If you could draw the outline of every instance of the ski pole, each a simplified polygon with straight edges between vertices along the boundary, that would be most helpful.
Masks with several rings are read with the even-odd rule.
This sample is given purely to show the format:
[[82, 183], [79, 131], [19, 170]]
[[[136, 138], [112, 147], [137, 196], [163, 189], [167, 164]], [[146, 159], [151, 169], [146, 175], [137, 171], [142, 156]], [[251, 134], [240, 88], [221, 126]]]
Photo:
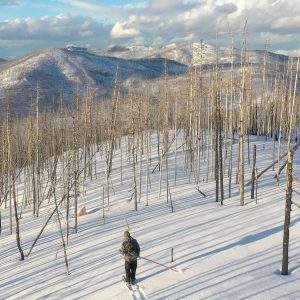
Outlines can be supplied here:
[[148, 261], [159, 265], [165, 268], [175, 272], [181, 273], [181, 270], [172, 268], [163, 264], [157, 262], [147, 258], [143, 257], [138, 257], [141, 259], [147, 260]]

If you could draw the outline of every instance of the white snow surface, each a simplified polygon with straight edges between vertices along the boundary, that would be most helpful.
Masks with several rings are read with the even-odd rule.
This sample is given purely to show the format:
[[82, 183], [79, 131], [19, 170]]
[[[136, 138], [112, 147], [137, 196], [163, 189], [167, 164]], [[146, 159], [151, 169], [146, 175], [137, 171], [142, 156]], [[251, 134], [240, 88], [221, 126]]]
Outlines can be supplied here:
[[[85, 94], [87, 86], [92, 88], [99, 99], [107, 98], [112, 92], [115, 83], [115, 79], [117, 72], [121, 85], [130, 79], [139, 82], [148, 79], [159, 78], [164, 74], [165, 68], [165, 60], [152, 58], [138, 59], [134, 58], [129, 60], [115, 57], [103, 56], [95, 54], [88, 50], [82, 51], [70, 48], [66, 49], [57, 49], [47, 49], [32, 53], [22, 58], [1, 63], [0, 68], [0, 107], [4, 103], [3, 99], [8, 96], [11, 100], [11, 106], [19, 112], [23, 113], [29, 110], [32, 100], [36, 98], [37, 85], [39, 89], [40, 102], [45, 108], [62, 97], [66, 103], [70, 103], [78, 93]], [[167, 61], [167, 69], [169, 75], [185, 74], [188, 67], [173, 61]]]
[[[127, 59], [148, 58], [165, 58], [176, 61], [183, 64], [190, 65], [215, 64], [217, 58], [219, 63], [224, 64], [229, 64], [233, 61], [235, 63], [241, 63], [241, 49], [235, 48], [232, 51], [231, 47], [218, 46], [201, 42], [193, 42], [195, 43], [179, 44], [174, 43], [166, 46], [157, 48], [144, 46], [136, 47], [123, 47], [108, 49], [101, 49], [93, 50], [96, 54], [105, 55]], [[288, 56], [280, 55], [268, 51], [266, 52], [262, 50], [247, 50], [248, 61], [253, 64], [262, 64], [265, 58], [270, 63], [282, 62], [288, 59]]]
[[[170, 203], [166, 203], [166, 181], [164, 176], [161, 198], [159, 194], [159, 172], [150, 173], [151, 187], [149, 191], [149, 205], [146, 206], [145, 189], [146, 155], [143, 155], [143, 183], [142, 194], [137, 212], [133, 210], [134, 206], [133, 201], [129, 202], [132, 185], [132, 166], [125, 158], [125, 143], [123, 143], [123, 161], [127, 161], [123, 168], [123, 181], [121, 185], [120, 168], [120, 151], [116, 150], [113, 162], [112, 181], [113, 187], [110, 192], [110, 206], [105, 205], [105, 225], [102, 216], [102, 187], [105, 183], [104, 158], [97, 154], [97, 177], [87, 183], [79, 201], [79, 208], [86, 206], [89, 215], [79, 217], [79, 232], [71, 234], [67, 250], [69, 262], [70, 275], [66, 274], [62, 246], [56, 217], [53, 217], [30, 256], [20, 262], [14, 234], [9, 236], [9, 208], [1, 207], [2, 221], [2, 234], [0, 238], [0, 299], [132, 299], [121, 278], [124, 273], [123, 258], [118, 252], [122, 242], [123, 232], [129, 224], [131, 235], [140, 242], [142, 256], [182, 271], [178, 273], [142, 259], [138, 260], [137, 280], [143, 292], [138, 299], [300, 299], [300, 211], [295, 205], [291, 214], [289, 265], [290, 275], [284, 277], [280, 273], [281, 267], [286, 178], [281, 174], [279, 187], [274, 179], [275, 170], [270, 169], [259, 179], [258, 204], [250, 198], [250, 188], [246, 187], [245, 200], [246, 206], [239, 206], [238, 187], [235, 183], [235, 173], [237, 161], [235, 153], [232, 198], [228, 199], [228, 179], [225, 175], [225, 199], [223, 207], [215, 199], [215, 184], [211, 177], [206, 183], [206, 161], [201, 163], [201, 181], [198, 188], [208, 196], [204, 198], [196, 189], [193, 174], [190, 181], [183, 167], [183, 148], [179, 149], [177, 155], [178, 178], [175, 187], [173, 174], [174, 160], [174, 146], [169, 154], [170, 179], [170, 189], [174, 210], [172, 214]], [[54, 204], [45, 202], [42, 206], [40, 218], [33, 218], [31, 207], [22, 208], [21, 230], [22, 244], [26, 254], [44, 223], [54, 208]], [[255, 143], [257, 147], [257, 168], [261, 170], [272, 163], [273, 141], [251, 136], [250, 150]], [[296, 152], [294, 158], [294, 189], [300, 192], [300, 183], [295, 180], [300, 178], [300, 152]], [[249, 179], [251, 167], [247, 162], [247, 151], [245, 151], [245, 159], [246, 183]], [[151, 171], [157, 163], [156, 152], [153, 147]], [[300, 197], [294, 192], [293, 201], [299, 203]], [[19, 185], [19, 199], [22, 199], [22, 183]], [[174, 248], [174, 262], [171, 262], [171, 248]], [[227, 175], [228, 159], [225, 162]], [[63, 223], [64, 232], [67, 226]], [[234, 147], [236, 153], [237, 143]]]

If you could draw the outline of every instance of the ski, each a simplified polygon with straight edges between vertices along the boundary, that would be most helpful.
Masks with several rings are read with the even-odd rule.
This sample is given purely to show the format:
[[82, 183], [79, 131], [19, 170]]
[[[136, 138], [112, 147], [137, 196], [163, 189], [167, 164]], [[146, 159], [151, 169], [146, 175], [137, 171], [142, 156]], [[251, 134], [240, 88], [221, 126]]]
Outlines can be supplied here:
[[142, 288], [138, 284], [134, 283], [135, 284], [131, 284], [127, 282], [126, 283], [125, 276], [122, 276], [122, 280], [128, 289], [132, 299], [135, 300], [147, 300], [147, 298]]
[[140, 286], [138, 284], [134, 283], [135, 284], [131, 284], [132, 291], [133, 290], [139, 290]]
[[125, 276], [122, 276], [122, 280], [127, 287], [128, 289], [132, 291], [133, 289], [131, 284], [127, 282], [126, 281]]

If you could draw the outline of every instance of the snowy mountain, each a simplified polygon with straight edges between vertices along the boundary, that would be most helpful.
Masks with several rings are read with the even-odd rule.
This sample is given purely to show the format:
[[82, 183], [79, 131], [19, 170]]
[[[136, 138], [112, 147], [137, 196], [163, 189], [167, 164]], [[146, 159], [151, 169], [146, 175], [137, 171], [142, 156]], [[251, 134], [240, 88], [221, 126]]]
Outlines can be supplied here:
[[[0, 99], [9, 99], [11, 106], [16, 107], [19, 111], [29, 107], [30, 103], [36, 98], [37, 84], [38, 86], [41, 99], [40, 104], [46, 107], [50, 102], [60, 101], [61, 95], [66, 103], [71, 102], [78, 88], [81, 93], [87, 85], [97, 88], [97, 95], [104, 97], [109, 95], [114, 85], [115, 78], [117, 71], [121, 82], [123, 82], [129, 78], [136, 80], [156, 78], [164, 74], [165, 66], [165, 59], [158, 58], [126, 59], [99, 55], [83, 48], [70, 47], [66, 49], [49, 49], [35, 53], [30, 54], [20, 59], [4, 62], [0, 67]], [[186, 73], [187, 67], [177, 62], [168, 60], [167, 65], [168, 74], [171, 75]]]
[[[202, 65], [207, 68], [216, 63], [217, 56], [220, 64], [229, 66], [232, 60], [232, 52], [230, 48], [221, 47], [217, 50], [215, 46], [202, 43], [180, 45], [172, 44], [164, 47], [156, 48], [148, 46], [139, 46], [125, 47], [115, 46], [108, 49], [91, 50], [86, 48], [70, 46], [64, 49], [49, 49], [30, 54], [20, 59], [6, 61], [0, 60], [0, 107], [4, 107], [8, 101], [15, 110], [26, 113], [36, 97], [37, 86], [38, 84], [41, 106], [47, 106], [51, 103], [55, 104], [63, 99], [65, 103], [70, 103], [78, 91], [82, 94], [87, 86], [95, 88], [98, 98], [106, 98], [110, 96], [113, 88], [117, 69], [121, 84], [125, 85], [128, 78], [138, 81], [149, 79], [158, 78], [164, 74], [166, 61], [168, 74], [172, 75], [185, 74], [189, 65]], [[247, 52], [248, 61], [254, 64], [262, 65], [265, 57], [269, 63], [284, 62], [289, 57], [265, 51], [256, 50]], [[236, 65], [241, 62], [241, 52], [238, 48], [233, 50], [233, 60]]]
[[[190, 44], [182, 44], [184, 45], [171, 44], [164, 47], [156, 48], [146, 46], [134, 47], [122, 47], [116, 46], [109, 49], [97, 50], [94, 52], [99, 54], [128, 59], [135, 58], [165, 58], [177, 61], [177, 62], [188, 65], [213, 64], [216, 62], [217, 56], [219, 63], [231, 63], [233, 55], [233, 59], [234, 63], [240, 63], [241, 59], [241, 50], [236, 48], [233, 49], [233, 54], [231, 48], [225, 47], [219, 47], [218, 49], [213, 45], [202, 43], [192, 43]], [[288, 57], [283, 55], [277, 54], [270, 52], [266, 52], [262, 50], [247, 50], [247, 56], [250, 63], [263, 63], [265, 54], [269, 62], [284, 61]]]

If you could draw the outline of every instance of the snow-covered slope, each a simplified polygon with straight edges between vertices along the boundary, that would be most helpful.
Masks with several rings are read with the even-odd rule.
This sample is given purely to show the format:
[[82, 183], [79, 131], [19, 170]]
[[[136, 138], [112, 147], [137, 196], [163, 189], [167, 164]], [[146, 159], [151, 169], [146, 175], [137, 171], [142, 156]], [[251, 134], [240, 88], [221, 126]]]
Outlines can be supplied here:
[[[128, 229], [141, 245], [141, 256], [183, 271], [178, 273], [142, 259], [138, 261], [137, 279], [141, 287], [140, 299], [229, 299], [280, 299], [295, 300], [300, 298], [300, 253], [300, 219], [299, 210], [295, 205], [292, 214], [290, 228], [290, 247], [289, 266], [291, 274], [287, 276], [280, 275], [282, 252], [282, 234], [285, 204], [285, 178], [283, 173], [278, 186], [273, 177], [276, 171], [269, 170], [259, 179], [258, 203], [250, 199], [249, 187], [245, 193], [246, 206], [239, 207], [238, 185], [233, 185], [232, 198], [228, 199], [228, 179], [225, 180], [225, 201], [223, 206], [215, 202], [215, 184], [213, 178], [206, 182], [206, 161], [201, 163], [201, 182], [198, 188], [208, 196], [203, 197], [184, 169], [184, 153], [182, 148], [177, 149], [177, 185], [174, 184], [174, 147], [170, 149], [169, 164], [170, 191], [174, 213], [171, 209], [171, 203], [166, 203], [166, 181], [163, 177], [162, 193], [159, 197], [159, 171], [150, 175], [149, 206], [146, 206], [145, 188], [143, 188], [137, 212], [133, 211], [133, 203], [129, 201], [132, 188], [132, 165], [123, 165], [123, 182], [120, 181], [120, 151], [115, 152], [112, 173], [110, 206], [105, 202], [105, 220], [103, 219], [102, 200], [102, 186], [105, 181], [105, 156], [97, 156], [97, 178], [85, 185], [86, 194], [82, 193], [80, 199], [80, 208], [85, 206], [90, 214], [79, 218], [79, 234], [71, 234], [67, 250], [69, 261], [70, 275], [66, 274], [62, 249], [56, 217], [52, 219], [30, 256], [21, 263], [16, 246], [15, 236], [9, 236], [9, 209], [2, 208], [2, 222], [3, 230], [0, 239], [0, 299], [12, 300], [53, 299], [99, 299], [104, 300], [131, 299], [127, 289], [121, 281], [121, 277], [124, 272], [123, 259], [118, 253], [122, 240], [123, 231]], [[43, 203], [40, 218], [33, 218], [31, 208], [27, 207], [22, 209], [21, 230], [22, 242], [26, 254], [55, 205]], [[252, 136], [250, 147], [257, 144], [257, 168], [261, 170], [272, 163], [273, 143]], [[300, 178], [300, 154], [296, 152], [294, 158], [294, 178]], [[146, 179], [146, 159], [143, 155], [143, 187]], [[250, 166], [245, 164], [246, 182], [250, 176]], [[152, 169], [157, 163], [157, 158], [153, 150]], [[295, 179], [293, 189], [299, 192], [300, 185]], [[171, 248], [174, 248], [174, 262], [171, 264]], [[234, 155], [234, 171], [237, 165], [237, 154]], [[299, 204], [299, 197], [295, 193], [293, 200]], [[22, 200], [22, 186], [20, 182], [19, 196]], [[237, 143], [233, 149], [237, 153]], [[67, 227], [63, 224], [64, 233]]]
[[[216, 48], [216, 46], [203, 43], [193, 43], [189, 44], [181, 44], [183, 45], [171, 44], [165, 47], [157, 48], [144, 46], [140, 47], [113, 47], [110, 49], [97, 50], [95, 53], [128, 59], [133, 58], [167, 58], [188, 65], [211, 64], [215, 64], [217, 58], [218, 56], [218, 62], [222, 64], [231, 63], [233, 55], [233, 60], [235, 64], [241, 62], [241, 50], [236, 48], [233, 50], [233, 54], [231, 48], [223, 47]], [[288, 57], [270, 52], [267, 52], [259, 50], [247, 50], [247, 56], [250, 63], [262, 63], [266, 52], [266, 58], [269, 62], [284, 61]]]
[[[71, 101], [78, 88], [82, 90], [88, 85], [97, 88], [98, 94], [103, 95], [111, 92], [117, 70], [121, 81], [131, 78], [137, 80], [148, 78], [155, 78], [164, 74], [165, 66], [165, 59], [137, 59], [126, 60], [119, 58], [101, 56], [91, 53], [87, 50], [81, 49], [50, 49], [31, 54], [18, 60], [10, 61], [0, 65], [0, 87], [1, 85], [0, 97], [14, 99], [15, 105], [24, 108], [28, 107], [29, 102], [36, 98], [36, 87], [39, 86], [41, 99], [41, 103], [45, 105], [52, 101], [58, 101], [61, 94], [66, 102]], [[180, 74], [186, 72], [187, 67], [174, 61], [167, 61], [167, 70], [170, 75]]]
[[[219, 64], [228, 65], [231, 61], [232, 52], [230, 48], [220, 47], [217, 51], [215, 46], [201, 43], [180, 45], [172, 44], [165, 47], [157, 48], [144, 46], [122, 47], [113, 47], [109, 49], [90, 50], [85, 48], [69, 47], [65, 49], [50, 49], [30, 54], [20, 59], [7, 61], [0, 63], [0, 109], [4, 105], [3, 99], [8, 99], [11, 107], [23, 112], [30, 107], [30, 103], [36, 98], [37, 84], [39, 87], [41, 99], [40, 103], [45, 106], [59, 102], [62, 97], [66, 103], [71, 102], [78, 89], [82, 92], [87, 85], [94, 87], [97, 94], [104, 98], [110, 95], [114, 84], [114, 79], [118, 68], [121, 83], [130, 78], [138, 80], [158, 78], [164, 73], [166, 60], [168, 74], [173, 75], [182, 74], [186, 72], [189, 65], [199, 65], [210, 66], [216, 63], [217, 56]], [[265, 56], [265, 51], [247, 51], [248, 61], [261, 67]], [[266, 58], [269, 63], [283, 62], [288, 57], [268, 52]], [[235, 65], [241, 62], [240, 49], [234, 49], [233, 56]]]

